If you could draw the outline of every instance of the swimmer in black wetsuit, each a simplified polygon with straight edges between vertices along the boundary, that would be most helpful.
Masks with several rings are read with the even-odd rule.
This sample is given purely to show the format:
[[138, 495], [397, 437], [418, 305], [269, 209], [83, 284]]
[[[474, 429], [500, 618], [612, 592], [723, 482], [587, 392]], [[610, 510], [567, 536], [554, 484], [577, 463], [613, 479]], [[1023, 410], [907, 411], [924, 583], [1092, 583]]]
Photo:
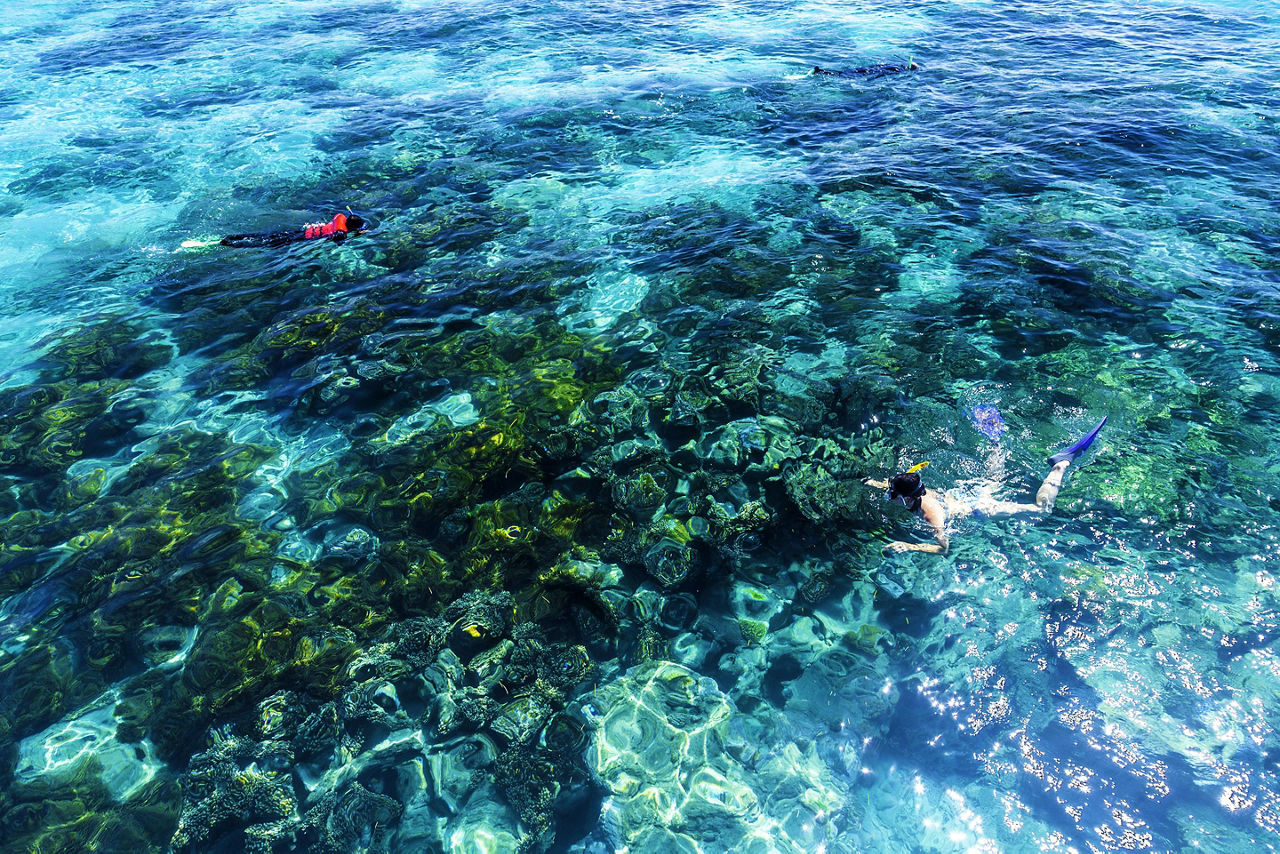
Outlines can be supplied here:
[[362, 218], [354, 214], [348, 215], [339, 212], [329, 223], [310, 223], [299, 229], [266, 233], [244, 234], [231, 235], [221, 239], [221, 245], [240, 248], [263, 247], [277, 247], [300, 241], [322, 239], [330, 239], [338, 243], [352, 235], [363, 233], [365, 224]]
[[812, 73], [816, 75], [844, 77], [852, 77], [863, 76], [873, 79], [889, 75], [918, 70], [920, 66], [913, 61], [903, 64], [877, 64], [841, 71], [834, 71], [815, 66]]

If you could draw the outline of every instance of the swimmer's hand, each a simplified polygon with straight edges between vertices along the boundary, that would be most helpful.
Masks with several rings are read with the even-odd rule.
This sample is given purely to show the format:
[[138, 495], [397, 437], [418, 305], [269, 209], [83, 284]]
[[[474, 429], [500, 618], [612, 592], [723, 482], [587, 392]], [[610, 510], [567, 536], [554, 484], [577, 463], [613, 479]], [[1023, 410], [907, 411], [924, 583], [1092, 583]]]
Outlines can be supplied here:
[[884, 548], [885, 551], [889, 551], [895, 553], [901, 553], [913, 551], [918, 551], [936, 554], [940, 554], [944, 552], [944, 547], [940, 544], [930, 544], [910, 543], [902, 541], [894, 541], [887, 544]]

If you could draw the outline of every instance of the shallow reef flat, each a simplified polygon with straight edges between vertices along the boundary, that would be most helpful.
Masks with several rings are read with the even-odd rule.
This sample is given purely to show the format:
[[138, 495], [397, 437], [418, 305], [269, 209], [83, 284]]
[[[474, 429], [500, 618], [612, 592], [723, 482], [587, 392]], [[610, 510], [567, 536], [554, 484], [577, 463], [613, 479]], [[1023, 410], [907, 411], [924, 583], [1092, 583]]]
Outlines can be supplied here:
[[[0, 107], [0, 642], [0, 848], [34, 852], [733, 852], [1261, 850], [1280, 834], [1278, 600], [1280, 298], [1275, 17], [1242, 7], [1055, 5], [763, 3], [745, 6], [420, 3], [405, 0], [352, 9], [323, 3], [16, 8], [0, 29], [15, 70]], [[929, 535], [869, 484], [927, 460], [928, 487], [1027, 501], [1057, 452], [1107, 415], [1106, 430], [1069, 471], [1053, 514], [953, 520], [946, 555], [885, 554], [887, 541]], [[349, 208], [368, 218], [367, 234], [258, 251], [217, 246], [217, 235], [285, 227]], [[915, 61], [912, 73], [820, 75], [811, 70]]]
[[[667, 656], [707, 665], [714, 631], [730, 630], [729, 647], [756, 657], [784, 604], [766, 584], [742, 585], [738, 616], [703, 625], [691, 592], [723, 570], [749, 566], [783, 519], [817, 533], [828, 512], [846, 518], [880, 433], [860, 442], [803, 434], [786, 418], [751, 414], [762, 398], [809, 412], [809, 383], [770, 368], [762, 351], [718, 384], [661, 364], [625, 370], [610, 347], [535, 315], [466, 313], [399, 336], [376, 332], [357, 302], [335, 309], [287, 310], [261, 333], [188, 373], [194, 399], [226, 398], [228, 411], [145, 435], [176, 406], [164, 393], [183, 350], [121, 318], [99, 318], [48, 343], [34, 384], [5, 392], [11, 441], [4, 468], [16, 484], [4, 554], [8, 587], [5, 720], [21, 736], [12, 791], [25, 802], [48, 797], [49, 789], [98, 793], [70, 821], [31, 828], [31, 845], [44, 846], [121, 823], [142, 839], [167, 820], [177, 848], [239, 843], [266, 851], [289, 841], [340, 851], [368, 838], [394, 849], [429, 840], [542, 847], [560, 823], [601, 802], [600, 773], [585, 759], [594, 725], [582, 708], [584, 694], [645, 662], [691, 674]], [[301, 377], [273, 432], [243, 444], [210, 425], [235, 422], [247, 387], [263, 412]], [[287, 435], [323, 413], [347, 440], [293, 466]], [[397, 283], [381, 303], [414, 312], [422, 298]], [[792, 571], [814, 600], [827, 588], [824, 574]], [[219, 366], [256, 365], [257, 374], [228, 373]], [[788, 493], [804, 496], [805, 512], [785, 503]], [[791, 509], [770, 510], [771, 490]], [[498, 811], [477, 821], [480, 803]]]

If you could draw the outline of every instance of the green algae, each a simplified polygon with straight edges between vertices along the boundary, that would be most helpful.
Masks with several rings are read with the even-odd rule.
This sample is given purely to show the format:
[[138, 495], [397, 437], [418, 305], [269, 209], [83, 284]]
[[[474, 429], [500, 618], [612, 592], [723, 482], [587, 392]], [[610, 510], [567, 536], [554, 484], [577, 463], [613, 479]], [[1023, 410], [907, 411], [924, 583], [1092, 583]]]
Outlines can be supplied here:
[[0, 801], [0, 821], [6, 829], [6, 844], [22, 850], [34, 852], [66, 852], [90, 850], [122, 850], [145, 851], [158, 850], [157, 841], [171, 836], [177, 824], [178, 785], [171, 776], [161, 775], [132, 794], [126, 804], [116, 804], [98, 780], [94, 760], [91, 756], [76, 780], [53, 785], [41, 782], [16, 785], [10, 788], [7, 799]]
[[[52, 491], [61, 520], [19, 498], [11, 510], [15, 533], [1, 557], [23, 587], [42, 579], [49, 549], [59, 549], [73, 599], [100, 604], [82, 613], [55, 608], [37, 616], [36, 638], [67, 632], [71, 617], [84, 619], [79, 659], [27, 652], [0, 667], [0, 678], [25, 682], [16, 699], [38, 713], [7, 706], [0, 718], [12, 733], [30, 733], [115, 683], [122, 683], [117, 732], [126, 744], [149, 740], [160, 757], [180, 766], [224, 723], [250, 721], [263, 736], [284, 726], [273, 696], [306, 697], [309, 703], [348, 703], [350, 673], [377, 638], [419, 619], [450, 619], [452, 627], [401, 653], [424, 662], [446, 642], [473, 659], [480, 693], [458, 692], [456, 713], [438, 718], [441, 733], [459, 725], [493, 728], [504, 742], [493, 777], [525, 826], [525, 847], [544, 846], [567, 775], [586, 776], [577, 765], [583, 729], [557, 715], [595, 666], [591, 656], [624, 648], [639, 661], [667, 655], [667, 637], [644, 623], [634, 644], [618, 645], [626, 613], [590, 562], [612, 553], [672, 590], [687, 582], [707, 559], [737, 561], [782, 521], [763, 497], [744, 501], [717, 496], [738, 479], [780, 490], [786, 468], [813, 450], [794, 441], [784, 419], [745, 422], [725, 432], [719, 474], [702, 473], [695, 457], [663, 462], [664, 450], [640, 437], [654, 423], [673, 439], [714, 431], [733, 416], [753, 417], [762, 407], [792, 406], [770, 392], [774, 357], [766, 350], [728, 345], [731, 366], [710, 379], [675, 369], [667, 378], [623, 377], [610, 350], [543, 315], [524, 319], [501, 311], [424, 336], [379, 337], [391, 315], [366, 298], [319, 307], [284, 307], [195, 378], [201, 396], [246, 389], [351, 423], [362, 409], [368, 412], [348, 451], [317, 467], [289, 471], [282, 484], [289, 528], [263, 528], [239, 511], [275, 451], [186, 426], [159, 434], [117, 464], [81, 467]], [[23, 438], [89, 428], [96, 413], [133, 393], [123, 379], [81, 404], [82, 386], [42, 384], [11, 425]], [[285, 828], [285, 809], [268, 808], [284, 784], [222, 765], [210, 783], [227, 798], [252, 802], [250, 840], [326, 838], [327, 817]], [[284, 531], [332, 525], [335, 519], [364, 533], [371, 552], [322, 551], [304, 558], [283, 555]], [[238, 820], [202, 818], [198, 809], [173, 834], [175, 846], [192, 846], [239, 827]], [[476, 416], [445, 406], [414, 422], [415, 402], [439, 393], [440, 378], [465, 391]], [[515, 612], [586, 646], [552, 645], [510, 628]], [[508, 615], [469, 610], [468, 595], [512, 591]], [[607, 393], [632, 401], [605, 430], [591, 412]], [[68, 463], [48, 455], [20, 461], [53, 479]], [[848, 477], [866, 468], [864, 458], [824, 463]], [[791, 473], [795, 491], [815, 501], [809, 475]], [[768, 625], [747, 620], [743, 636], [762, 643]], [[584, 466], [596, 468], [599, 480], [557, 479]], [[843, 498], [818, 493], [824, 519]], [[186, 803], [223, 809], [191, 789]], [[813, 427], [820, 423], [801, 406], [787, 410]], [[649, 408], [670, 406], [674, 416], [655, 419]]]
[[16, 390], [0, 390], [0, 472], [29, 473], [39, 476], [59, 473], [88, 453], [109, 453], [125, 445], [133, 430], [143, 420], [142, 409], [132, 401], [131, 385], [127, 380], [104, 379], [80, 383], [69, 380]]
[[882, 643], [888, 646], [893, 646], [893, 636], [889, 631], [879, 626], [871, 624], [861, 624], [857, 630], [847, 633], [845, 637], [846, 642], [854, 649], [874, 655], [882, 652], [881, 647]]
[[140, 321], [126, 317], [108, 315], [87, 317], [75, 328], [62, 331], [40, 343], [45, 349], [37, 363], [43, 382], [56, 384], [74, 377], [79, 383], [100, 382], [112, 378], [130, 380], [167, 365], [172, 357], [172, 348], [163, 341], [160, 332], [148, 330]]
[[[92, 470], [59, 499], [57, 516], [32, 509], [23, 517], [27, 555], [6, 555], [6, 566], [14, 565], [19, 577], [38, 582], [39, 565], [28, 556], [39, 549], [59, 551], [58, 572], [64, 592], [60, 602], [33, 614], [28, 649], [11, 662], [0, 663], [0, 679], [23, 683], [23, 691], [40, 693], [40, 703], [19, 692], [4, 712], [15, 732], [32, 732], [102, 690], [111, 680], [135, 670], [143, 651], [134, 642], [136, 629], [161, 614], [167, 622], [194, 624], [199, 618], [199, 607], [229, 563], [250, 574], [256, 561], [274, 558], [276, 540], [238, 518], [235, 505], [244, 488], [243, 477], [267, 456], [263, 449], [225, 444], [204, 433], [170, 434], [107, 486], [101, 469]], [[61, 677], [52, 651], [59, 648], [39, 641], [57, 636], [69, 637], [85, 652], [77, 660], [74, 676]], [[63, 541], [67, 529], [80, 532]], [[71, 683], [66, 689], [54, 688], [65, 680]]]
[[738, 626], [744, 642], [753, 645], [761, 643], [764, 639], [768, 631], [768, 624], [762, 621], [743, 618], [738, 620]]
[[[553, 601], [580, 615], [577, 625], [594, 634], [616, 631], [617, 617], [594, 583], [564, 572], [537, 579], [539, 570], [570, 549], [593, 505], [544, 488], [513, 489], [518, 477], [542, 478], [546, 465], [559, 466], [568, 448], [556, 438], [602, 380], [581, 380], [583, 364], [608, 371], [602, 356], [571, 338], [544, 358], [517, 342], [469, 350], [451, 363], [450, 372], [490, 371], [505, 381], [483, 389], [491, 418], [435, 435], [424, 445], [357, 444], [349, 464], [308, 473], [309, 488], [298, 487], [293, 517], [308, 525], [335, 516], [364, 521], [380, 534], [379, 564], [360, 565], [335, 555], [293, 561], [280, 556], [281, 536], [240, 517], [238, 507], [273, 452], [187, 427], [148, 440], [125, 465], [91, 467], [59, 483], [54, 498], [61, 520], [17, 501], [9, 520], [16, 533], [1, 554], [15, 592], [41, 580], [48, 550], [57, 548], [75, 600], [102, 603], [86, 613], [82, 658], [53, 656], [54, 647], [35, 645], [0, 666], [0, 680], [23, 685], [0, 710], [6, 733], [31, 733], [121, 677], [126, 680], [116, 712], [119, 738], [134, 744], [147, 737], [161, 757], [180, 764], [219, 720], [237, 719], [284, 689], [322, 700], [344, 691], [343, 675], [366, 640], [406, 614], [442, 614], [466, 589], [511, 587], [530, 611]], [[256, 387], [272, 375], [355, 347], [383, 317], [364, 321], [345, 310], [291, 315], [253, 339], [207, 389]], [[39, 430], [55, 439], [93, 417], [96, 409], [66, 405], [62, 390], [46, 385], [7, 426], [25, 442]], [[526, 774], [509, 795], [538, 837], [551, 825], [549, 809], [561, 772]], [[568, 756], [567, 749], [526, 746], [503, 761], [544, 770]], [[38, 614], [35, 638], [66, 631], [75, 612], [56, 607]], [[84, 816], [58, 831], [70, 839], [116, 825], [87, 808]], [[13, 463], [54, 476], [77, 455], [40, 456], [38, 452]], [[523, 677], [508, 673], [503, 692], [543, 683], [542, 664]], [[149, 624], [160, 615], [172, 626], [140, 643], [131, 627]], [[565, 686], [582, 681], [581, 665], [555, 664], [571, 677]], [[173, 838], [179, 847], [197, 840], [186, 824]], [[264, 826], [280, 822], [284, 812], [254, 813]], [[105, 389], [106, 406], [128, 387], [122, 382]], [[504, 632], [472, 623], [464, 628], [482, 635]], [[471, 720], [489, 720], [482, 702], [469, 713]], [[433, 549], [422, 533], [447, 532]], [[307, 833], [346, 835], [316, 826]], [[227, 776], [226, 787], [251, 777]], [[565, 694], [547, 695], [562, 708]], [[131, 678], [142, 662], [153, 668]], [[489, 491], [508, 495], [481, 501]]]

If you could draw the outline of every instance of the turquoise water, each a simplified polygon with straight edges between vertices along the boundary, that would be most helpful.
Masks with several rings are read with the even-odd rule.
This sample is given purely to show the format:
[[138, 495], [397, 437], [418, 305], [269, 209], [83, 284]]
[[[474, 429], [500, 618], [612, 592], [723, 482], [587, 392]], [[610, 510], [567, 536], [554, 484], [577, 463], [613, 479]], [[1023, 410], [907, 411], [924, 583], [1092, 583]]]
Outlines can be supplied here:
[[[8, 68], [0, 103], [0, 781], [5, 848], [35, 851], [946, 851], [1275, 850], [1280, 834], [1280, 662], [1277, 658], [1280, 357], [1280, 15], [1245, 3], [596, 3], [121, 3], [28, 2], [0, 20]], [[928, 459], [928, 486], [1029, 501], [1057, 451], [1107, 414], [1108, 426], [1068, 474], [1053, 514], [953, 520], [948, 554], [888, 554], [887, 541], [929, 542], [928, 529], [865, 485]], [[349, 208], [373, 223], [365, 236], [262, 251], [216, 247], [219, 235], [293, 228]], [[810, 72], [915, 60], [915, 73], [827, 78]], [[970, 420], [976, 406], [996, 406], [1008, 430], [993, 440]]]

